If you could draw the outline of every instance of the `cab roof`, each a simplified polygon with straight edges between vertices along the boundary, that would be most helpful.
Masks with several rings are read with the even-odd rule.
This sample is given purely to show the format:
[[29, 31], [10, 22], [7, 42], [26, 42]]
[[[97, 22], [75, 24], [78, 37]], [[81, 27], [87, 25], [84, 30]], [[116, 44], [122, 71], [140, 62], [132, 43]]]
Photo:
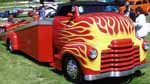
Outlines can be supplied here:
[[59, 5], [61, 6], [74, 5], [80, 6], [81, 5], [92, 5], [90, 6], [95, 5], [111, 5], [109, 4], [113, 5], [117, 5], [113, 2], [107, 2], [93, 1], [76, 1], [74, 2], [63, 3]]

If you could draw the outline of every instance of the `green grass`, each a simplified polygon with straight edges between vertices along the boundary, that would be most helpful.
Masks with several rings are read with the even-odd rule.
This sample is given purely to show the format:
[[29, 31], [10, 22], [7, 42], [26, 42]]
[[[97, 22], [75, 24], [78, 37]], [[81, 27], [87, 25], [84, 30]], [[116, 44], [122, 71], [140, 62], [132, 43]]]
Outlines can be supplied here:
[[55, 69], [51, 68], [50, 67], [46, 65], [44, 66], [45, 65], [40, 65], [39, 63], [27, 58], [26, 56], [18, 54], [12, 54], [6, 50], [6, 48], [3, 44], [3, 42], [0, 42], [0, 84], [71, 84], [70, 82], [66, 81], [64, 77], [59, 72], [55, 72]]
[[146, 16], [146, 21], [149, 22], [150, 22], [150, 16], [148, 16], [150, 15]]

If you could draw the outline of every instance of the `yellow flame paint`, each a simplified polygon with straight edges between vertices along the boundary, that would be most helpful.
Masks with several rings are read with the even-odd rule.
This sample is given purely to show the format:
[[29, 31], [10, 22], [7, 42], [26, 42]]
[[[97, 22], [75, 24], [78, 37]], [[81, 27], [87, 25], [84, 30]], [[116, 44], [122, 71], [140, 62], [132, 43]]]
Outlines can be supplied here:
[[[86, 53], [87, 51], [86, 46], [82, 44], [71, 44], [68, 46], [75, 46], [77, 45], [84, 46], [84, 50], [83, 51], [80, 47], [79, 49], [74, 48], [70, 48], [66, 47], [67, 48], [63, 50], [65, 51], [63, 52], [68, 51], [72, 53], [76, 56], [78, 56], [83, 59], [86, 63], [84, 64], [81, 63], [83, 67], [90, 69], [94, 71], [100, 71], [101, 63], [101, 51], [104, 50], [108, 49], [108, 45], [110, 44], [112, 40], [119, 39], [131, 38], [134, 43], [134, 45], [140, 45], [140, 61], [143, 61], [145, 59], [146, 55], [145, 51], [142, 48], [142, 43], [143, 41], [136, 38], [134, 30], [130, 32], [129, 32], [129, 28], [130, 30], [134, 27], [131, 20], [126, 17], [118, 16], [96, 16], [94, 17], [89, 17], [90, 21], [91, 19], [93, 23], [90, 23], [86, 21], [75, 22], [71, 21], [72, 25], [66, 25], [65, 23], [69, 21], [63, 21], [62, 24], [70, 28], [64, 28], [62, 31], [61, 35], [62, 35], [61, 39], [67, 39], [67, 42], [71, 41], [75, 39], [81, 39], [85, 41], [85, 44], [89, 45], [95, 48], [98, 52], [98, 57], [94, 60], [90, 60], [87, 55]], [[83, 28], [83, 30], [79, 32], [82, 32], [88, 30], [91, 32], [87, 34], [77, 34], [70, 32], [72, 29], [76, 29], [77, 28]], [[111, 35], [108, 30], [108, 27], [111, 28], [115, 33], [115, 25], [117, 25], [118, 29], [119, 29], [117, 34], [114, 33]], [[83, 36], [91, 36], [95, 37], [91, 40], [84, 38], [81, 37]], [[98, 29], [98, 24], [100, 28], [105, 29], [107, 30], [107, 33], [101, 32], [99, 28]], [[80, 26], [76, 26], [80, 24], [80, 23], [84, 23], [88, 25], [89, 25], [89, 27], [85, 27], [81, 25]], [[77, 38], [71, 39], [69, 38], [74, 36], [78, 36]], [[79, 52], [84, 52], [86, 57], [82, 56], [83, 55]], [[122, 27], [124, 32], [121, 32], [120, 27]], [[126, 28], [129, 33], [126, 32], [125, 33], [125, 28]], [[78, 53], [73, 52], [72, 50], [76, 50]], [[105, 25], [102, 25], [102, 23], [103, 21]], [[66, 33], [70, 34], [68, 35], [64, 34]], [[97, 21], [97, 23], [95, 19], [99, 20]], [[111, 24], [112, 23], [114, 24]]]

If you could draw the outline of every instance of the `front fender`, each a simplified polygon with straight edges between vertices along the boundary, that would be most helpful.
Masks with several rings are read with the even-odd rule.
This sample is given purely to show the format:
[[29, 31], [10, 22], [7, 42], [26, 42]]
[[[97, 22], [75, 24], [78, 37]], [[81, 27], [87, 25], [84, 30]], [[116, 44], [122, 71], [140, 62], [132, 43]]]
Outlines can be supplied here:
[[100, 69], [100, 58], [98, 55], [96, 59], [92, 60], [89, 58], [89, 53], [92, 48], [93, 50], [93, 47], [89, 45], [82, 43], [78, 42], [80, 43], [73, 43], [67, 44], [63, 47], [61, 53], [62, 51], [63, 56], [67, 53], [72, 54], [70, 55], [74, 56], [81, 66], [82, 71], [86, 74], [86, 73], [90, 73], [86, 71], [99, 71]]
[[80, 63], [83, 57], [88, 58], [87, 56], [88, 52], [88, 47], [87, 49], [88, 46], [86, 44], [82, 43], [69, 43], [71, 44], [67, 44], [64, 46], [63, 47], [61, 52], [63, 53], [61, 54], [66, 54], [67, 53], [73, 55]]

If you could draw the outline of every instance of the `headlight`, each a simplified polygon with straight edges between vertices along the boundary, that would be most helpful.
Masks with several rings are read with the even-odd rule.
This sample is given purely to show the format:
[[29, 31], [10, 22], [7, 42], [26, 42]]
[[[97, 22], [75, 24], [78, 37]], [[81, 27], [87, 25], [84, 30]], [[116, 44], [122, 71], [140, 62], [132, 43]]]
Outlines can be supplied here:
[[92, 59], [92, 60], [96, 58], [97, 56], [97, 51], [95, 50], [90, 50], [90, 59]]
[[143, 48], [144, 46], [144, 50], [146, 50], [150, 49], [150, 44], [148, 43], [144, 43]]

